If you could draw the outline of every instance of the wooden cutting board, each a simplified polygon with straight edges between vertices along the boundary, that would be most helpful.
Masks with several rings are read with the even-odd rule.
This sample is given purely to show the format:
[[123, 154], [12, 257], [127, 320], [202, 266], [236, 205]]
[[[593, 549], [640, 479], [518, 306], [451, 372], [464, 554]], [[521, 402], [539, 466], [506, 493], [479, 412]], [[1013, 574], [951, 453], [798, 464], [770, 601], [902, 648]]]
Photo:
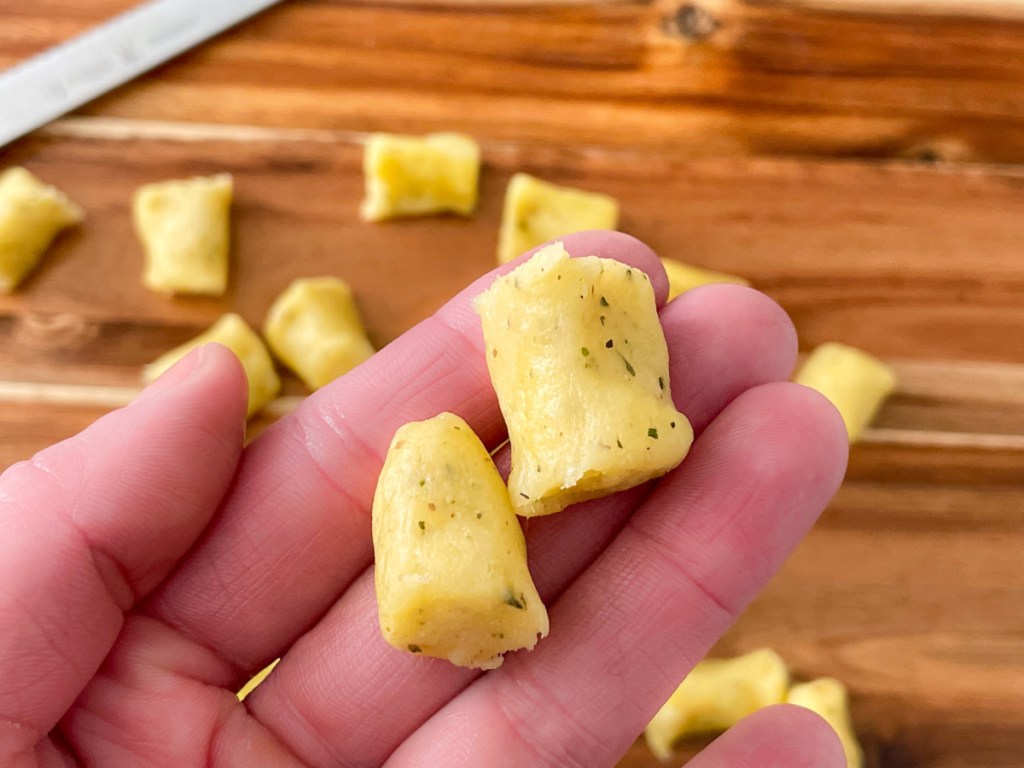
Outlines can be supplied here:
[[[774, 646], [801, 676], [836, 675], [852, 688], [854, 717], [872, 767], [1021, 768], [1024, 754], [1024, 168], [1024, 6], [1008, 0], [883, 3], [853, 0], [484, 2], [340, 2], [293, 0], [0, 153], [0, 168], [19, 163], [64, 189], [89, 212], [87, 223], [63, 237], [19, 294], [0, 298], [0, 468], [72, 433], [132, 396], [141, 364], [200, 331], [228, 308], [259, 324], [273, 298], [294, 276], [337, 273], [353, 283], [373, 340], [381, 346], [429, 314], [467, 282], [492, 267], [504, 185], [515, 170], [616, 195], [623, 203], [623, 228], [669, 256], [748, 277], [792, 313], [805, 350], [830, 338], [859, 345], [894, 363], [901, 387], [852, 456], [846, 484], [805, 543], [715, 650], [721, 655]], [[129, 222], [129, 196], [142, 182], [217, 171], [235, 174], [232, 287], [223, 299], [165, 299], [141, 288], [141, 254]], [[465, 130], [482, 140], [485, 164], [479, 213], [469, 220], [443, 217], [370, 226], [359, 221], [361, 139], [368, 130]], [[0, 67], [7, 66], [132, 5], [129, 1], [0, 0]], [[284, 399], [254, 429], [291, 406], [303, 387], [289, 378]], [[635, 768], [657, 764], [639, 741], [621, 764]]]

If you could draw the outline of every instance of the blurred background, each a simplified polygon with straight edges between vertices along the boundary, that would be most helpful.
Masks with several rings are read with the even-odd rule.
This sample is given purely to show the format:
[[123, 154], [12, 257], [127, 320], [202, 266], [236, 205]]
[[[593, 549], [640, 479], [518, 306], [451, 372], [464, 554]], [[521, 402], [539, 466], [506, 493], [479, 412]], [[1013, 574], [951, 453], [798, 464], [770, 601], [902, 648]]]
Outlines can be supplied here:
[[[515, 171], [616, 196], [623, 207], [621, 227], [671, 258], [744, 277], [785, 306], [797, 325], [803, 352], [832, 339], [863, 347], [895, 367], [901, 385], [852, 453], [847, 482], [808, 539], [715, 650], [721, 656], [774, 647], [802, 679], [832, 674], [850, 686], [855, 726], [873, 768], [1019, 768], [1024, 765], [1024, 165], [1024, 3], [1020, 0], [448, 0], [289, 0], [1, 151], [0, 166], [23, 165], [87, 209], [87, 224], [65, 233], [18, 293], [0, 297], [0, 469], [80, 429], [136, 391], [141, 366], [233, 309], [258, 325], [275, 296], [296, 276], [337, 273], [351, 283], [373, 342], [380, 347], [428, 315], [469, 281], [492, 268], [505, 185]], [[222, 299], [162, 297], [141, 286], [142, 251], [132, 229], [129, 200], [143, 182], [221, 172], [235, 176], [231, 287]], [[361, 143], [368, 131], [422, 132], [463, 131], [479, 139], [484, 155], [480, 205], [473, 218], [438, 217], [370, 225], [359, 221]], [[134, 6], [133, 0], [0, 0], [0, 68], [9, 67]], [[658, 765], [640, 741], [621, 763], [632, 768]], [[297, 379], [286, 379], [287, 396], [305, 392]]]

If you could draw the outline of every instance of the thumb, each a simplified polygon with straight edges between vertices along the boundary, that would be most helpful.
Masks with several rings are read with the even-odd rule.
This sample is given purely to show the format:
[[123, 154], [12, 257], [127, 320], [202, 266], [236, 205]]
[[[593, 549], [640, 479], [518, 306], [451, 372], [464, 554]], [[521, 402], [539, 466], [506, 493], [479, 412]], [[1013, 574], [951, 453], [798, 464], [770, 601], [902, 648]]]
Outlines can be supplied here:
[[243, 445], [246, 381], [236, 357], [222, 346], [209, 345], [190, 354], [123, 409], [107, 415], [80, 434], [10, 468], [0, 479], [0, 648], [0, 765], [17, 765], [53, 727], [98, 668], [117, 637], [125, 611], [160, 582], [208, 524], [232, 477]]

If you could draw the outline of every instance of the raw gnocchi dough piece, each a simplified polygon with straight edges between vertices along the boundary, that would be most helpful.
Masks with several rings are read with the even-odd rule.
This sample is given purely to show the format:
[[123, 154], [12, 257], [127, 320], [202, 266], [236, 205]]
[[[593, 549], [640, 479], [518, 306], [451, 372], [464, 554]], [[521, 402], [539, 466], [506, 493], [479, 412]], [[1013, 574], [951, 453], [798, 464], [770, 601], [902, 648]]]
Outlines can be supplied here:
[[10, 293], [34, 269], [53, 240], [60, 231], [83, 220], [85, 213], [59, 190], [42, 182], [24, 168], [12, 167], [0, 174], [0, 293]]
[[728, 283], [750, 286], [750, 282], [741, 277], [691, 266], [669, 258], [661, 258], [669, 283], [669, 294], [668, 299], [670, 300], [693, 288], [707, 284]]
[[278, 394], [280, 382], [268, 351], [255, 331], [237, 314], [229, 313], [224, 315], [206, 331], [195, 338], [169, 351], [147, 366], [144, 371], [144, 379], [150, 383], [195, 348], [211, 342], [217, 342], [227, 347], [240, 359], [248, 381], [248, 416], [252, 416]]
[[663, 761], [671, 758], [674, 745], [688, 736], [721, 732], [757, 710], [786, 700], [789, 675], [785, 662], [772, 650], [762, 649], [733, 659], [710, 659], [699, 662], [654, 717], [645, 730], [645, 739], [653, 754]]
[[479, 146], [471, 137], [455, 133], [436, 133], [421, 137], [380, 134], [372, 135], [366, 143], [363, 162], [366, 190], [360, 213], [364, 220], [377, 221], [406, 216], [416, 216], [449, 211], [464, 215], [472, 214], [477, 202], [480, 155]]
[[447, 659], [454, 665], [490, 669], [501, 666], [503, 652], [532, 647], [548, 632], [548, 617], [528, 571], [524, 536], [510, 504], [506, 488], [483, 444], [461, 418], [447, 412], [430, 419], [403, 425], [394, 436], [374, 496], [372, 518], [376, 589], [381, 630], [388, 643], [400, 650]]
[[227, 288], [229, 253], [229, 216], [233, 187], [231, 174], [219, 174], [214, 176], [147, 184], [136, 191], [133, 208], [135, 228], [144, 248], [146, 260], [143, 283], [152, 290], [169, 293], [222, 295]]
[[593, 229], [616, 229], [620, 212], [618, 202], [610, 196], [546, 182], [524, 173], [517, 173], [512, 177], [507, 188], [499, 236], [498, 259], [500, 263], [505, 263], [544, 243], [572, 233]]
[[509, 491], [516, 513], [527, 517], [558, 512], [570, 504], [631, 487], [669, 472], [683, 460], [694, 437], [688, 419], [674, 408], [669, 381], [668, 352], [648, 275], [619, 262], [592, 256], [571, 259], [561, 243], [554, 243], [494, 283], [474, 301], [482, 320], [488, 368], [510, 436], [512, 456]]
[[787, 702], [810, 710], [821, 716], [836, 732], [842, 744], [847, 761], [848, 768], [862, 768], [864, 761], [863, 753], [855, 734], [849, 711], [848, 694], [846, 687], [842, 682], [833, 678], [819, 678], [810, 682], [792, 686], [788, 694]]
[[316, 389], [332, 381], [370, 357], [375, 350], [367, 338], [351, 289], [345, 281], [334, 277], [298, 278], [274, 301], [265, 323], [265, 336], [272, 351], [278, 358], [299, 375], [310, 389]]
[[835, 342], [828, 342], [817, 347], [806, 359], [794, 378], [795, 382], [817, 390], [832, 402], [842, 416], [850, 442], [855, 442], [870, 423], [886, 399], [895, 389], [897, 381], [895, 373], [891, 367], [861, 350]]

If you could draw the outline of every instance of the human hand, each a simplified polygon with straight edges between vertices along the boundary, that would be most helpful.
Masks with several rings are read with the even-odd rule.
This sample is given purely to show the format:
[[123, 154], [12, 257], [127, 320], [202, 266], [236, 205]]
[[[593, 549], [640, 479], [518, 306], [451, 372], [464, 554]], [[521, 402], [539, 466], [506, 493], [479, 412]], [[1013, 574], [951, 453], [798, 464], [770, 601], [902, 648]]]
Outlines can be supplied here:
[[[550, 612], [551, 632], [532, 652], [508, 655], [503, 667], [486, 674], [395, 651], [380, 637], [374, 600], [369, 514], [375, 483], [391, 436], [401, 424], [451, 410], [466, 419], [489, 447], [503, 440], [503, 424], [487, 374], [480, 325], [469, 300], [494, 278], [490, 274], [357, 369], [304, 401], [243, 451], [245, 383], [238, 363], [226, 349], [210, 345], [183, 360], [126, 408], [106, 416], [83, 433], [7, 470], [0, 484], [0, 766], [298, 766], [613, 766], [659, 706], [787, 557], [833, 495], [844, 473], [847, 444], [842, 422], [828, 403], [808, 389], [786, 383], [796, 354], [796, 334], [782, 310], [756, 291], [736, 286], [709, 286], [686, 294], [663, 309], [675, 405], [690, 418], [698, 437], [685, 463], [660, 481], [525, 523], [531, 571]], [[720, 738], [691, 767], [838, 768], [844, 764], [838, 742], [822, 720], [804, 710], [781, 706], [760, 712]], [[661, 267], [649, 249], [623, 234], [585, 233], [564, 239], [570, 251], [616, 258], [649, 272], [660, 303], [668, 290]], [[249, 676], [280, 655], [284, 660], [243, 705], [233, 694]]]

